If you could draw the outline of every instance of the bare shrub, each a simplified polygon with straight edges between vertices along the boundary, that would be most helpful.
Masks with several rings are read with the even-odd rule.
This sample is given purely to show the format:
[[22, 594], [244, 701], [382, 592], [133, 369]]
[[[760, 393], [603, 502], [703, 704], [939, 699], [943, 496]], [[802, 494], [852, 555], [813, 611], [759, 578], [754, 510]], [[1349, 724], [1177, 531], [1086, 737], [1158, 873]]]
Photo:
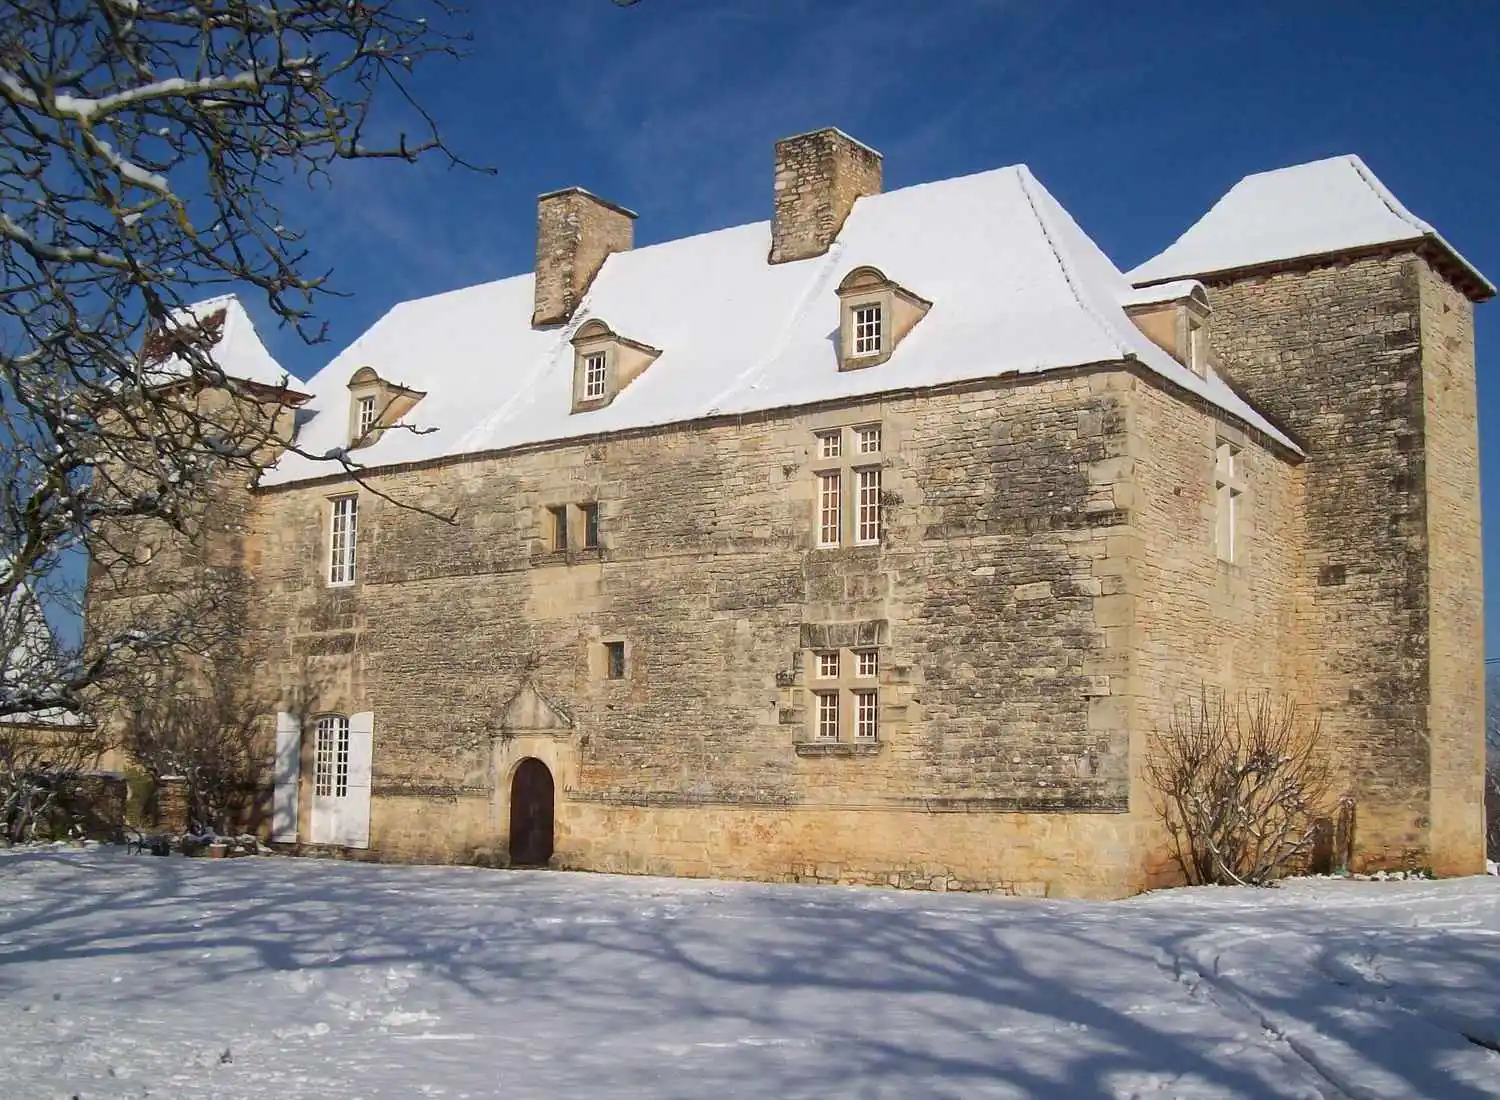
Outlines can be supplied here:
[[1486, 770], [1484, 802], [1486, 814], [1486, 845], [1487, 859], [1500, 863], [1500, 761], [1491, 760]]
[[1154, 803], [1172, 838], [1174, 856], [1190, 884], [1266, 885], [1311, 855], [1319, 819], [1328, 816], [1332, 803], [1332, 773], [1320, 742], [1320, 728], [1316, 716], [1308, 720], [1294, 701], [1265, 694], [1228, 699], [1204, 688], [1195, 699], [1175, 707], [1168, 731], [1157, 735], [1146, 765], [1146, 777], [1155, 794]]
[[117, 692], [123, 746], [158, 789], [163, 778], [179, 777], [187, 784], [189, 827], [193, 833], [238, 834], [252, 817], [261, 793], [264, 750], [254, 709], [230, 679], [211, 673], [189, 676], [175, 669], [159, 689], [149, 678]]
[[31, 724], [0, 721], [0, 837], [17, 844], [65, 831], [66, 823], [57, 819], [83, 772], [94, 767], [106, 746], [92, 725], [63, 721], [53, 724]]

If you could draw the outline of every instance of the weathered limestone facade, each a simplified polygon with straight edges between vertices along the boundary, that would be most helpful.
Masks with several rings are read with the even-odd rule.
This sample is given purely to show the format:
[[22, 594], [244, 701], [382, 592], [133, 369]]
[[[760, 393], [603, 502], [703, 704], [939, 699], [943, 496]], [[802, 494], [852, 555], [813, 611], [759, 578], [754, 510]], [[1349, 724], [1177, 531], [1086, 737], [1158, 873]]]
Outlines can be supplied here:
[[1358, 807], [1361, 857], [1372, 866], [1410, 864], [1449, 874], [1483, 871], [1483, 854], [1473, 838], [1482, 830], [1483, 656], [1477, 425], [1472, 303], [1415, 249], [1212, 281], [1213, 341], [1234, 380], [1257, 406], [1292, 429], [1309, 453], [1305, 468], [1307, 551], [1300, 578], [1303, 605], [1296, 629], [1306, 649], [1308, 694], [1319, 700], [1325, 729], [1340, 745]]
[[[1121, 896], [1176, 877], [1142, 771], [1150, 737], [1167, 726], [1173, 707], [1203, 689], [1288, 695], [1319, 715], [1357, 809], [1356, 867], [1482, 868], [1482, 630], [1472, 303], [1422, 245], [1220, 274], [1174, 298], [1148, 303], [1157, 343], [1182, 359], [1202, 321], [1206, 355], [1177, 380], [1132, 354], [1033, 373], [1009, 373], [373, 467], [361, 484], [341, 474], [226, 493], [217, 504], [237, 585], [237, 648], [271, 730], [300, 719], [297, 844], [311, 846], [316, 717], [351, 714], [372, 722], [369, 857], [504, 864], [512, 858], [521, 764], [540, 760], [551, 777], [552, 867], [1057, 895]], [[880, 192], [880, 156], [834, 130], [779, 144], [770, 263], [826, 254], [858, 199]], [[533, 325], [569, 323], [609, 254], [630, 249], [630, 214], [578, 190], [542, 197]], [[871, 545], [820, 546], [820, 473], [880, 468], [881, 532]], [[878, 691], [878, 736], [819, 740], [818, 691], [849, 684], [856, 658], [879, 667], [858, 689]], [[357, 581], [329, 583], [331, 499], [357, 496]], [[1236, 551], [1225, 559], [1217, 480], [1226, 446], [1234, 453]], [[1202, 396], [1221, 374], [1254, 406], [1241, 416]], [[879, 443], [862, 458], [859, 429], [875, 429]], [[845, 662], [824, 681], [820, 653]], [[820, 440], [833, 430], [843, 449], [830, 457]], [[850, 316], [828, 338], [849, 344]]]

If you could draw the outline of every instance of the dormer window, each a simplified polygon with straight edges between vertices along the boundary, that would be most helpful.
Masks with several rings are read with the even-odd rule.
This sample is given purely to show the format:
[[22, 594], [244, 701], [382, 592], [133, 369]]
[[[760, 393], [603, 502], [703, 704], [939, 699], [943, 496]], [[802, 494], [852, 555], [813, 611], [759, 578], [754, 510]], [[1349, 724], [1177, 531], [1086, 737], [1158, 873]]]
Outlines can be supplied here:
[[574, 413], [586, 412], [609, 405], [618, 394], [661, 354], [659, 350], [620, 336], [601, 320], [593, 319], [582, 325], [572, 339], [575, 351], [572, 409]]
[[1122, 301], [1127, 314], [1143, 334], [1182, 364], [1201, 377], [1206, 377], [1210, 367], [1209, 328], [1211, 309], [1205, 288], [1195, 280], [1182, 280], [1165, 284], [1132, 289]]
[[873, 267], [860, 267], [851, 272], [839, 286], [840, 310], [840, 370], [858, 369], [879, 364], [888, 359], [898, 344], [931, 308], [931, 303], [900, 286]]
[[425, 394], [382, 379], [372, 367], [362, 367], [353, 375], [348, 384], [351, 398], [348, 426], [349, 444], [351, 448], [367, 446], [376, 442], [386, 429], [400, 422]]

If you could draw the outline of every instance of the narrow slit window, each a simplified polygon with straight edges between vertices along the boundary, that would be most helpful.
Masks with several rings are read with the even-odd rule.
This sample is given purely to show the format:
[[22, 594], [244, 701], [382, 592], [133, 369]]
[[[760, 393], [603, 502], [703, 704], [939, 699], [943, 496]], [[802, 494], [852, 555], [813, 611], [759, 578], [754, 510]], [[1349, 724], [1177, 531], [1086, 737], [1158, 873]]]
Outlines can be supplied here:
[[551, 531], [551, 542], [553, 551], [559, 552], [568, 550], [568, 518], [566, 505], [549, 508]]
[[337, 586], [353, 584], [356, 578], [357, 505], [358, 498], [353, 494], [333, 498], [331, 504], [329, 584]]
[[837, 741], [839, 732], [839, 695], [835, 692], [818, 694], [818, 712], [817, 733], [818, 739], [828, 741]]
[[883, 345], [882, 336], [883, 319], [881, 305], [877, 303], [854, 307], [853, 312], [853, 355], [858, 356], [878, 355], [881, 351]]
[[625, 678], [626, 670], [626, 664], [625, 645], [623, 641], [611, 641], [605, 643], [606, 663], [606, 677], [611, 680], [620, 680]]
[[593, 400], [605, 397], [607, 390], [607, 360], [605, 352], [597, 352], [586, 355], [584, 363], [584, 396], [586, 400]]
[[598, 549], [600, 545], [599, 506], [595, 503], [587, 503], [580, 506], [584, 521], [583, 542], [584, 549]]
[[857, 470], [857, 542], [868, 545], [878, 543], [881, 538], [881, 469], [877, 467]]
[[823, 547], [836, 547], [840, 544], [841, 524], [841, 480], [839, 472], [819, 474], [819, 527], [818, 546]]
[[320, 719], [316, 728], [314, 783], [315, 795], [322, 797], [347, 797], [348, 791], [350, 734], [348, 717], [332, 715]]
[[1218, 558], [1227, 563], [1236, 564], [1242, 556], [1241, 512], [1242, 495], [1244, 490], [1239, 461], [1240, 449], [1232, 443], [1222, 441], [1217, 444], [1215, 459], [1215, 544]]

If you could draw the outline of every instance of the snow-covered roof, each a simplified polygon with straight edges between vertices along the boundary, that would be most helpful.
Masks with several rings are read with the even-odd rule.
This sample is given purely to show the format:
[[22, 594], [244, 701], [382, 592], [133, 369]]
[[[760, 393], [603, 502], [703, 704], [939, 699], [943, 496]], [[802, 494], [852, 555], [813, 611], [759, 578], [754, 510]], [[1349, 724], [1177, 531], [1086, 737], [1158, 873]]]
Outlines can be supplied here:
[[[388, 432], [356, 456], [371, 468], [730, 414], [753, 412], [1011, 374], [1024, 374], [1130, 358], [1291, 448], [1291, 442], [1222, 381], [1200, 377], [1157, 347], [1128, 318], [1122, 305], [1134, 292], [1123, 276], [1024, 165], [860, 198], [828, 253], [798, 262], [769, 265], [770, 227], [765, 221], [610, 255], [568, 325], [533, 329], [533, 277], [525, 275], [399, 304], [300, 388], [312, 394], [298, 444], [311, 455], [335, 452], [347, 443], [349, 379], [367, 365], [384, 379], [427, 394], [407, 417], [432, 433]], [[838, 371], [839, 283], [846, 274], [867, 264], [934, 305], [883, 364], [859, 371]], [[662, 350], [659, 358], [604, 408], [573, 414], [573, 333], [591, 319], [600, 319], [621, 336]], [[327, 463], [287, 454], [262, 483], [287, 483], [337, 472]]]
[[[236, 295], [226, 294], [189, 305], [173, 312], [167, 328], [191, 330], [212, 338], [211, 349], [214, 364], [231, 378], [279, 388], [290, 382], [288, 373], [275, 359], [261, 341], [249, 315]], [[166, 381], [184, 377], [191, 373], [191, 366], [182, 358], [175, 354], [147, 366], [151, 376]]]
[[[6, 711], [20, 696], [50, 685], [57, 673], [55, 640], [40, 603], [32, 587], [23, 581], [0, 604], [0, 702]], [[80, 722], [79, 715], [56, 708], [0, 715], [0, 723], [38, 725], [74, 725]], [[11, 559], [0, 556], [0, 579], [10, 582]]]
[[1495, 287], [1432, 227], [1409, 211], [1356, 155], [1344, 155], [1244, 177], [1169, 247], [1129, 272], [1129, 280], [1138, 285], [1191, 276], [1204, 277], [1218, 273], [1393, 244], [1429, 242], [1439, 247], [1474, 286], [1477, 298], [1493, 295]]

